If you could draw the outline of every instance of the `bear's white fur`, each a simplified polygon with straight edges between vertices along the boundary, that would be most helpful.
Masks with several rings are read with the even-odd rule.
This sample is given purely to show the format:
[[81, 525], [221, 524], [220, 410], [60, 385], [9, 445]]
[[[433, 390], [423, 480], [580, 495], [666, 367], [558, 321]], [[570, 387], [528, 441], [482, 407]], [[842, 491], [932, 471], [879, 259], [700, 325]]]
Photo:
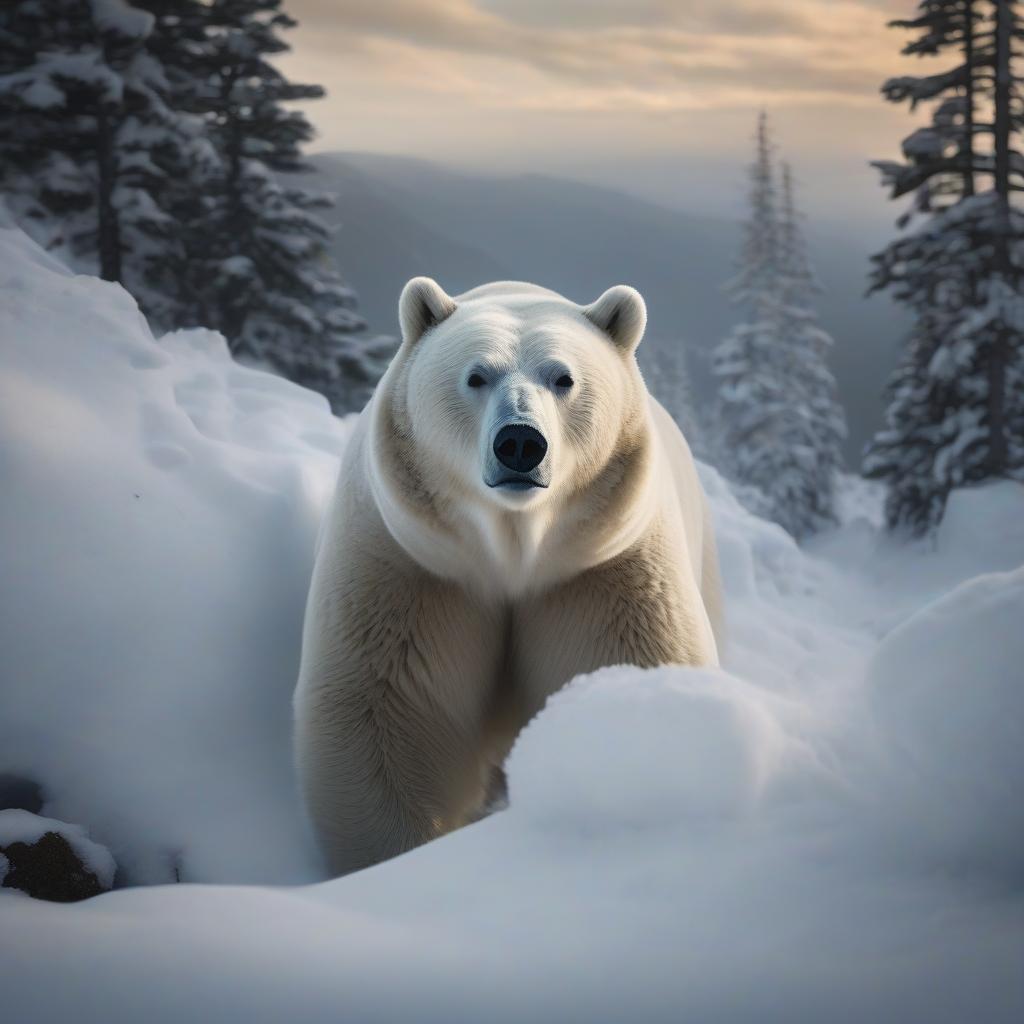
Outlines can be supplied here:
[[[716, 664], [717, 564], [707, 508], [688, 446], [670, 417], [648, 394], [634, 358], [647, 319], [643, 300], [634, 289], [618, 285], [582, 308], [547, 289], [516, 282], [493, 283], [452, 298], [429, 278], [408, 283], [399, 302], [403, 344], [359, 420], [343, 461], [336, 493], [322, 530], [305, 621], [301, 670], [295, 701], [298, 769], [312, 823], [331, 872], [342, 874], [388, 858], [471, 820], [487, 798], [489, 784], [521, 728], [568, 679], [609, 664]], [[508, 472], [495, 449], [497, 432], [512, 423], [532, 427], [547, 441], [542, 462], [528, 472]]]

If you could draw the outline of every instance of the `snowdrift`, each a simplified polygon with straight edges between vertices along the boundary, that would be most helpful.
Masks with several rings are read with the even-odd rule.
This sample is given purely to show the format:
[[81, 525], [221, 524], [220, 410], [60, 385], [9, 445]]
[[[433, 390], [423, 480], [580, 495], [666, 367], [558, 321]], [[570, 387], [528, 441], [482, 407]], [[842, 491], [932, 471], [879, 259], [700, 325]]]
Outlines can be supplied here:
[[232, 363], [220, 336], [188, 331], [155, 342], [134, 302], [118, 287], [65, 271], [13, 230], [0, 231], [0, 448], [3, 612], [0, 616], [4, 710], [0, 723], [0, 767], [42, 783], [50, 817], [86, 825], [114, 854], [127, 883], [181, 880], [281, 882], [311, 876], [289, 776], [289, 706], [320, 503], [330, 489], [345, 431], [318, 395]]
[[1012, 1021], [1024, 1018], [1024, 630], [1024, 488], [1006, 483], [956, 494], [934, 544], [903, 546], [878, 534], [869, 491], [851, 481], [846, 524], [802, 551], [778, 528], [744, 512], [712, 469], [703, 471], [719, 534], [730, 633], [725, 671], [607, 669], [569, 684], [525, 730], [509, 758], [510, 809], [389, 863], [344, 879], [321, 883], [292, 791], [289, 705], [316, 527], [347, 432], [318, 396], [230, 361], [220, 337], [195, 330], [154, 341], [131, 300], [117, 287], [67, 273], [14, 230], [0, 231], [0, 568], [3, 578], [0, 770], [41, 784], [47, 816], [80, 825], [118, 861], [118, 890], [79, 905], [56, 906], [0, 889], [1, 1003], [13, 1020], [480, 1021]]

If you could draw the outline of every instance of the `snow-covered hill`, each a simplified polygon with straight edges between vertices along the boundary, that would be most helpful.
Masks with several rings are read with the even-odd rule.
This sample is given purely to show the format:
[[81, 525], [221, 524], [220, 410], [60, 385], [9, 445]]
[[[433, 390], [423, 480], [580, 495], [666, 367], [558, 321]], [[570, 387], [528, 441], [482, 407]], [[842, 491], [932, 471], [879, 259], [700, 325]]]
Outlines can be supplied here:
[[122, 889], [67, 907], [0, 889], [0, 1008], [13, 1021], [624, 1021], [1016, 1021], [1024, 1018], [1024, 549], [1024, 488], [1008, 483], [956, 494], [935, 543], [906, 548], [878, 534], [870, 492], [850, 482], [845, 526], [801, 552], [779, 529], [744, 512], [713, 470], [704, 471], [719, 534], [729, 613], [728, 671], [609, 669], [570, 684], [525, 731], [509, 759], [510, 809], [387, 864], [341, 880], [321, 882], [298, 814], [289, 768], [289, 704], [315, 529], [347, 431], [316, 395], [231, 362], [219, 337], [197, 330], [154, 341], [130, 299], [118, 287], [69, 274], [12, 229], [0, 231], [0, 770], [41, 783], [47, 816], [80, 824], [116, 858]]

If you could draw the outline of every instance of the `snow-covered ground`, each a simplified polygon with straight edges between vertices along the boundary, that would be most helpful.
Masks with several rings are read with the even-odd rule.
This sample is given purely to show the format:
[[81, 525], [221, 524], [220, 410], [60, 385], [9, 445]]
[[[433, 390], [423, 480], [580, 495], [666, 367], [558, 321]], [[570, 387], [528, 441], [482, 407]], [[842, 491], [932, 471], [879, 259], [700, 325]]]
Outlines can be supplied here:
[[743, 511], [713, 470], [704, 471], [718, 529], [730, 620], [726, 671], [609, 669], [570, 684], [523, 733], [509, 760], [510, 809], [380, 867], [321, 883], [291, 788], [288, 715], [313, 538], [347, 429], [316, 395], [230, 361], [220, 338], [202, 331], [153, 340], [131, 300], [117, 287], [69, 274], [12, 229], [0, 234], [0, 770], [40, 782], [47, 816], [84, 826], [118, 861], [120, 889], [78, 905], [55, 905], [0, 889], [0, 1008], [11, 1021], [567, 1021], [1004, 1022], [1024, 1020], [1024, 487], [1002, 484], [955, 494], [941, 532], [932, 543], [904, 546], [879, 533], [876, 494], [849, 481], [844, 525], [801, 552], [781, 530]]

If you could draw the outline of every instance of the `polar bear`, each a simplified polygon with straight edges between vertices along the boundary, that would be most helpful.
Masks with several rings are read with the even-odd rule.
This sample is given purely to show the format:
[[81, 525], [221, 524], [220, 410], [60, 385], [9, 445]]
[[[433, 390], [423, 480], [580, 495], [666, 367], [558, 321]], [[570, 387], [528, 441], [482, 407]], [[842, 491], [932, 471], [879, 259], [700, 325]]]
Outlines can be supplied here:
[[389, 858], [474, 819], [519, 729], [573, 676], [608, 665], [717, 664], [718, 567], [707, 508], [688, 446], [670, 417], [647, 391], [634, 357], [647, 320], [640, 293], [620, 284], [583, 307], [541, 287], [515, 282], [488, 284], [452, 298], [428, 277], [408, 282], [398, 303], [403, 342], [354, 429], [321, 533], [307, 608], [295, 706], [297, 771], [314, 831], [331, 873], [344, 874]]

